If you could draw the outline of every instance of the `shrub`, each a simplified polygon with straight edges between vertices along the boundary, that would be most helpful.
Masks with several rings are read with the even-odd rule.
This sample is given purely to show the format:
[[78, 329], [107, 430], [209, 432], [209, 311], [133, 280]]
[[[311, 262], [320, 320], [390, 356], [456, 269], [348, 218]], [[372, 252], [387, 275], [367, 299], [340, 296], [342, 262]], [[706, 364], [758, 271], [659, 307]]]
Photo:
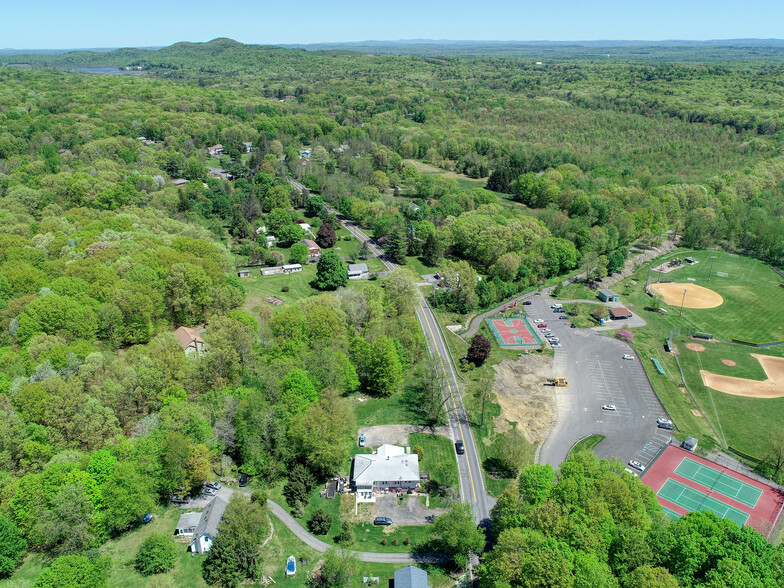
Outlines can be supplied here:
[[330, 530], [332, 523], [332, 517], [327, 511], [322, 508], [318, 508], [313, 513], [310, 520], [307, 522], [310, 532], [316, 535], [326, 535]]
[[631, 343], [634, 339], [633, 333], [625, 329], [621, 329], [617, 331], [616, 336], [619, 339]]
[[481, 366], [490, 355], [491, 351], [491, 344], [489, 340], [481, 334], [477, 334], [472, 338], [470, 346], [467, 353], [467, 357], [468, 361], [476, 366]]
[[288, 285], [283, 285], [281, 289], [282, 292], [289, 292], [290, 288]]
[[355, 540], [354, 530], [349, 523], [344, 521], [341, 526], [341, 532], [335, 537], [335, 541], [340, 545], [344, 547], [350, 546]]
[[386, 546], [387, 544], [387, 539], [385, 538], [383, 538], [381, 542], [381, 545]]
[[141, 575], [146, 576], [167, 572], [174, 567], [177, 557], [177, 553], [175, 545], [169, 537], [161, 534], [152, 534], [141, 543], [135, 559], [135, 568]]

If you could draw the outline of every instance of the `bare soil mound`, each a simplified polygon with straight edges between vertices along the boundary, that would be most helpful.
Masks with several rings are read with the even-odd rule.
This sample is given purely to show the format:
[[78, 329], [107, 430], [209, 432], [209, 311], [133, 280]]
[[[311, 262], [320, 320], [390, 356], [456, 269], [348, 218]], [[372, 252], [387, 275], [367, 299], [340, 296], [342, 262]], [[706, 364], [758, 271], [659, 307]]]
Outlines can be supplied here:
[[736, 366], [736, 362], [726, 359], [721, 359], [722, 363], [725, 365], [732, 367]]
[[694, 351], [705, 351], [705, 347], [703, 345], [695, 343], [687, 343], [687, 348]]
[[[675, 283], [656, 283], [651, 285], [649, 289], [661, 295], [665, 303], [672, 306], [680, 306], [682, 303], [685, 308], [701, 309], [714, 308], [720, 306], [723, 302], [722, 296], [712, 290], [697, 285], [693, 283]], [[684, 289], [687, 293], [684, 299]]]
[[555, 396], [560, 389], [544, 385], [547, 378], [552, 376], [552, 358], [537, 354], [525, 355], [517, 360], [505, 360], [495, 366], [496, 376], [493, 387], [493, 391], [501, 408], [501, 415], [496, 421], [496, 431], [500, 433], [507, 429], [506, 421], [517, 423], [519, 429], [532, 444], [539, 444], [544, 440], [552, 429], [556, 419]]

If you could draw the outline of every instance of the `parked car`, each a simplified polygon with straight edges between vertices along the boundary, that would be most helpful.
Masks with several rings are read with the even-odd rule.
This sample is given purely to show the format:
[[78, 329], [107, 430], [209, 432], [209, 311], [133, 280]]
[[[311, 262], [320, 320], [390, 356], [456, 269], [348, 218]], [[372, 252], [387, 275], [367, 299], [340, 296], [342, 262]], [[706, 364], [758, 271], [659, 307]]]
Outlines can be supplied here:
[[563, 315], [562, 315], [558, 317], [560, 318], [558, 319], [563, 320], [569, 320], [567, 316]]
[[561, 346], [562, 345], [558, 342], [553, 342], [555, 343], [551, 343], [551, 347], [554, 348], [560, 348]]
[[153, 516], [152, 514], [145, 514], [142, 520], [144, 524], [147, 524], [152, 521], [154, 517]]
[[553, 343], [559, 343], [560, 341], [561, 340], [557, 337], [552, 337], [551, 339], [550, 337], [550, 342]]
[[219, 482], [215, 481], [211, 481], [213, 482], [207, 482], [205, 483], [205, 487], [211, 488], [215, 490], [219, 490], [223, 487], [222, 486]]
[[240, 478], [239, 487], [246, 487], [248, 482], [248, 475], [244, 473], [242, 473]]
[[455, 446], [456, 452], [458, 455], [463, 455], [465, 452], [464, 444], [462, 440], [459, 440], [455, 442]]
[[541, 328], [541, 331], [544, 333], [550, 333], [551, 331], [551, 329], [547, 328]]
[[363, 434], [361, 434], [359, 438], [358, 445], [360, 447], [365, 447], [366, 439], [365, 435]]
[[674, 426], [671, 420], [667, 419], [661, 418], [657, 420], [657, 426], [660, 428], [668, 430], [673, 430]]
[[170, 500], [172, 504], [188, 504], [191, 500], [187, 497], [181, 497], [175, 494], [171, 495]]
[[523, 305], [530, 305], [533, 303], [529, 300], [525, 300], [527, 301], [523, 301]]
[[547, 327], [547, 323], [543, 322], [537, 325], [540, 329], [543, 329]]
[[645, 466], [638, 461], [634, 460], [629, 460], [628, 465], [632, 467], [641, 471], [645, 471]]
[[628, 354], [624, 354], [623, 357], [624, 360], [633, 360], [635, 359], [634, 356]]
[[570, 328], [576, 328], [576, 324], [575, 323], [571, 323], [570, 326]]
[[387, 526], [392, 524], [392, 519], [388, 517], [376, 517], [373, 524], [376, 525], [380, 525]]
[[602, 410], [611, 411], [616, 411], [616, 406], [612, 404], [606, 404], [602, 406]]
[[208, 487], [205, 486], [202, 490], [202, 493], [207, 496], [214, 496], [216, 495], [218, 491], [216, 489]]

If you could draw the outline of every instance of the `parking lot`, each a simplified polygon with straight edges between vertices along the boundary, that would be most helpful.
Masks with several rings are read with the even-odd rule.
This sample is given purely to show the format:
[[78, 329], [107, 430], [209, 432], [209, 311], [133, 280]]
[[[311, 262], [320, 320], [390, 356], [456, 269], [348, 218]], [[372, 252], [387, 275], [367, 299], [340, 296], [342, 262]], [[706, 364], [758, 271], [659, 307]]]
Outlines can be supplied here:
[[[610, 333], [602, 334], [591, 329], [570, 329], [568, 321], [560, 320], [551, 307], [556, 301], [545, 294], [532, 298], [533, 304], [526, 308], [533, 317], [542, 319], [560, 340], [560, 348], [555, 349], [553, 377], [566, 377], [570, 386], [563, 388], [553, 388], [558, 414], [557, 424], [542, 446], [539, 461], [556, 466], [565, 459], [571, 446], [580, 439], [590, 434], [600, 434], [606, 437], [593, 451], [600, 457], [616, 457], [625, 462], [634, 459], [646, 466], [665, 442], [669, 441], [671, 432], [657, 427], [656, 420], [667, 416], [649, 382], [638, 357], [627, 344], [612, 337]], [[602, 405], [615, 404], [616, 411], [602, 410]], [[636, 356], [633, 360], [623, 360], [625, 354]]]
[[444, 513], [448, 509], [427, 509], [422, 503], [422, 498], [417, 495], [410, 495], [406, 496], [401, 500], [394, 494], [385, 494], [377, 496], [373, 512], [373, 517], [387, 517], [391, 518], [394, 525], [408, 526], [410, 525], [421, 526], [433, 523], [434, 517]]

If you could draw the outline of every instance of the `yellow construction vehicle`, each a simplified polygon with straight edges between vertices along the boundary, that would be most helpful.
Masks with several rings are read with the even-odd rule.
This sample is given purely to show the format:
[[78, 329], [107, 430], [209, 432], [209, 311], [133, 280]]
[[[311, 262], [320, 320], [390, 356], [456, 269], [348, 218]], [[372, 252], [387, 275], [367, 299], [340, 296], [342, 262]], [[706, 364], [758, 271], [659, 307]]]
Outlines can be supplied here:
[[559, 377], [555, 378], [547, 378], [547, 384], [558, 387], [567, 387], [568, 383], [565, 377]]

